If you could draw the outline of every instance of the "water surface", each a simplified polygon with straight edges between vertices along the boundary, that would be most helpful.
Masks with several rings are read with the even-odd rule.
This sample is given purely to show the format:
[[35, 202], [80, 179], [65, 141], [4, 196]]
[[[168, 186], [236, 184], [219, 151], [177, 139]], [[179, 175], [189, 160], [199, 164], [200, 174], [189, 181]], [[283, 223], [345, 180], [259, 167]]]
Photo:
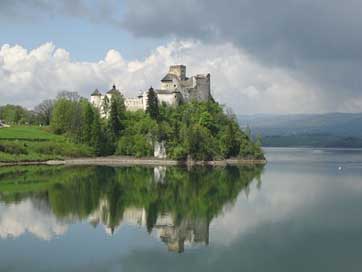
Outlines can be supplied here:
[[266, 149], [268, 164], [264, 167], [195, 168], [191, 169], [171, 167], [144, 168], [140, 167], [24, 167], [0, 168], [0, 271], [221, 271], [362, 271], [361, 247], [362, 238], [362, 150], [322, 149]]

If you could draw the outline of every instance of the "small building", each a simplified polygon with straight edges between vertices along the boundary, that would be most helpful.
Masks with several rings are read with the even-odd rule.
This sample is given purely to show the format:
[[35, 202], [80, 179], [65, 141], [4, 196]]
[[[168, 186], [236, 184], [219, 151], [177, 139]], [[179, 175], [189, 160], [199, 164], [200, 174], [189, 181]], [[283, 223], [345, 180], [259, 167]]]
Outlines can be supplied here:
[[0, 128], [2, 128], [11, 127], [9, 125], [5, 124], [5, 122], [1, 120], [0, 121]]

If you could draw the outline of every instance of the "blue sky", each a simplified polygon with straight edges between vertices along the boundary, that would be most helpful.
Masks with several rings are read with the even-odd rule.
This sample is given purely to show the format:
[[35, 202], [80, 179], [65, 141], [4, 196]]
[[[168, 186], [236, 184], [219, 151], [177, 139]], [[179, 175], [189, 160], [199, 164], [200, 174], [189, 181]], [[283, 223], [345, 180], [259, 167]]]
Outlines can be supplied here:
[[[37, 47], [46, 42], [53, 42], [58, 47], [65, 48], [72, 53], [72, 59], [79, 61], [95, 61], [104, 57], [106, 53], [110, 48], [118, 50], [127, 59], [141, 59], [149, 55], [151, 51], [160, 45], [165, 44], [168, 38], [145, 38], [139, 37], [135, 38], [134, 35], [119, 26], [113, 25], [106, 22], [93, 22], [82, 17], [79, 18], [60, 13], [55, 16], [42, 13], [45, 12], [41, 10], [34, 12], [34, 18], [28, 21], [8, 19], [2, 21], [0, 40], [0, 44], [21, 45], [28, 49], [32, 49]], [[121, 12], [117, 12], [118, 16], [122, 17]], [[121, 11], [122, 6], [118, 7]], [[25, 9], [24, 13], [28, 12]]]

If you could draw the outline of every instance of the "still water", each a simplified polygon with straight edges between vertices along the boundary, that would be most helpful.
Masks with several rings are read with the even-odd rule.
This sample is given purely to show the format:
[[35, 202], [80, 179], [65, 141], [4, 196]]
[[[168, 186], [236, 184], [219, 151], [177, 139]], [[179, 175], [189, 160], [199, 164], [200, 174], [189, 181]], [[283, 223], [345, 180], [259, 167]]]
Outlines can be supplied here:
[[0, 271], [362, 271], [362, 150], [320, 149], [266, 149], [268, 165], [261, 167], [196, 168], [192, 169], [159, 167], [153, 168], [131, 167], [26, 167], [0, 168]]

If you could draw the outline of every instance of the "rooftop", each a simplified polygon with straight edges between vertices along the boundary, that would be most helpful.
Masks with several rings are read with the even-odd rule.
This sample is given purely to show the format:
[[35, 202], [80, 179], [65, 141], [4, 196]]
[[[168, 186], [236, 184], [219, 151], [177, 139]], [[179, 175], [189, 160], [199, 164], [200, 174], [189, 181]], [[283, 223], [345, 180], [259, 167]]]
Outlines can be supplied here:
[[163, 77], [165, 78], [162, 78], [161, 82], [172, 82], [174, 78], [177, 78], [177, 76], [173, 74], [169, 73], [167, 74], [165, 74], [167, 75]]
[[98, 89], [94, 89], [96, 90], [90, 95], [93, 96], [101, 96], [101, 94]]
[[112, 89], [107, 92], [107, 94], [119, 94], [120, 93], [118, 89], [117, 90], [115, 85], [113, 85]]
[[182, 64], [177, 64], [179, 65], [171, 65], [170, 68], [186, 68], [186, 66]]

